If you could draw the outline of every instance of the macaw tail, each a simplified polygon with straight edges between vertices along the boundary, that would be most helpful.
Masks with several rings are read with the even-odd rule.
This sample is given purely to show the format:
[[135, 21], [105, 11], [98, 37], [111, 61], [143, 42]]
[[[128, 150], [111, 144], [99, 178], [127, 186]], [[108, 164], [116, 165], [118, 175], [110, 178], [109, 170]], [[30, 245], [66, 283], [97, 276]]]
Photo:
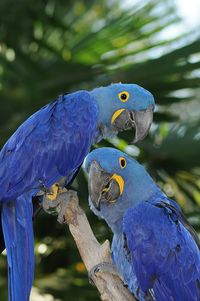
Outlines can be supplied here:
[[7, 202], [3, 203], [2, 208], [2, 225], [7, 255], [8, 264], [9, 290], [9, 301], [29, 301], [30, 291], [32, 286], [34, 270], [34, 241], [32, 221], [32, 200], [30, 196], [24, 195], [11, 202]]

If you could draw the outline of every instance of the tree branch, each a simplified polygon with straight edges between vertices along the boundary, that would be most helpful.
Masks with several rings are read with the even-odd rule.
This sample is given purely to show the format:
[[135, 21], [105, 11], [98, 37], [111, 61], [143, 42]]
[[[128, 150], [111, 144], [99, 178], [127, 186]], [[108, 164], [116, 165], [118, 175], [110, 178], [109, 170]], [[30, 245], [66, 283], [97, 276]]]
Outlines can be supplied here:
[[[76, 193], [72, 191], [68, 191], [63, 193], [58, 196], [59, 204], [57, 210], [59, 214], [58, 217], [58, 221], [63, 224], [68, 224], [71, 233], [75, 241], [79, 251], [82, 259], [85, 265], [88, 272], [90, 272], [93, 268], [95, 266], [103, 262], [112, 263], [109, 240], [106, 240], [101, 246], [95, 237], [84, 212], [80, 207], [79, 204], [78, 198]], [[120, 277], [105, 271], [106, 272], [97, 272], [92, 279], [98, 290], [100, 294], [101, 300], [106, 301], [135, 301], [134, 297], [124, 285]], [[44, 205], [45, 211], [49, 212], [48, 207]], [[43, 202], [50, 203], [47, 199]]]

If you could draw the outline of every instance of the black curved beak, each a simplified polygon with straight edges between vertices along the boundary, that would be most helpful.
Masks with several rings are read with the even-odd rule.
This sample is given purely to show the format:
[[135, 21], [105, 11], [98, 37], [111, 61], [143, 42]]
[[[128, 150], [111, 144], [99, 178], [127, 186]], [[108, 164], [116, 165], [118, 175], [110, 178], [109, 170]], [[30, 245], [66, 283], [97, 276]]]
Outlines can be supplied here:
[[122, 112], [120, 113], [113, 123], [113, 126], [118, 132], [126, 130], [131, 130], [129, 129], [135, 128], [135, 136], [133, 141], [131, 142], [136, 143], [145, 138], [148, 133], [152, 123], [153, 119], [153, 106], [149, 106], [146, 110], [140, 111], [133, 111], [135, 110], [130, 111], [126, 109], [120, 111]]
[[135, 136], [133, 142], [133, 143], [137, 143], [139, 141], [144, 139], [147, 135], [151, 126], [153, 119], [153, 108], [152, 106], [148, 108], [144, 111], [135, 111], [133, 114], [134, 117], [133, 117], [135, 124], [135, 130], [136, 128]]
[[89, 173], [88, 186], [90, 198], [95, 208], [96, 208], [99, 212], [102, 201], [111, 203], [115, 202], [120, 195], [120, 189], [118, 183], [112, 178], [112, 174], [110, 174], [103, 170], [97, 161], [92, 161], [89, 167]]

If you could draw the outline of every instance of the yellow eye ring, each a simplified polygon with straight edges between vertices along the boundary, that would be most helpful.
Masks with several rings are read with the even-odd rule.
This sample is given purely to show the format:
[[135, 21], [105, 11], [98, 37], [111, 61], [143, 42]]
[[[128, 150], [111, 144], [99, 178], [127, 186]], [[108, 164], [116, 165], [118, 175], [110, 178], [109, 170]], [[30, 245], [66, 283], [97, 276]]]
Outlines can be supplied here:
[[125, 168], [127, 163], [126, 164], [126, 159], [124, 157], [120, 157], [119, 159], [119, 163], [121, 168]]
[[125, 102], [129, 99], [129, 95], [130, 96], [128, 92], [124, 91], [123, 91], [119, 93], [118, 96], [120, 100], [120, 101]]

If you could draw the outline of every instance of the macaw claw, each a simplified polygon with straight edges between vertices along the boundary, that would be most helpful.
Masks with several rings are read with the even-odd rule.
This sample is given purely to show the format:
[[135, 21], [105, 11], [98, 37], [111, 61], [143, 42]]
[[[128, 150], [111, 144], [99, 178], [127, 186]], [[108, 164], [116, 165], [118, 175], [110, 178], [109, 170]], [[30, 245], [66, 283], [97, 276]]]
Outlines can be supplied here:
[[62, 224], [66, 222], [65, 219], [65, 212], [69, 205], [71, 200], [77, 199], [77, 192], [76, 192], [72, 190], [68, 190], [65, 188], [63, 188], [57, 191], [57, 196], [52, 202], [52, 199], [50, 199], [48, 194], [47, 194], [44, 196], [42, 204], [44, 211], [50, 214], [58, 215], [58, 219], [57, 217], [58, 222]]
[[113, 275], [114, 276], [119, 277], [119, 275], [115, 267], [112, 263], [106, 262], [102, 262], [96, 265], [89, 271], [88, 276], [90, 284], [94, 285], [94, 278], [99, 276], [97, 275], [103, 273], [108, 273]]
[[60, 186], [59, 183], [54, 183], [56, 184], [53, 184], [47, 192], [46, 194], [47, 198], [51, 201], [55, 201], [60, 193], [65, 192], [65, 189]]
[[61, 200], [59, 196], [63, 193], [67, 192], [67, 189], [63, 188], [60, 187], [59, 184], [55, 183], [57, 184], [52, 185], [50, 189], [45, 193], [43, 199], [42, 204], [44, 211], [50, 214], [58, 214], [58, 213], [60, 209], [60, 204]]
[[57, 199], [59, 188], [59, 186], [56, 182], [55, 184], [51, 186], [51, 187], [46, 194], [47, 198], [51, 201], [55, 201]]

